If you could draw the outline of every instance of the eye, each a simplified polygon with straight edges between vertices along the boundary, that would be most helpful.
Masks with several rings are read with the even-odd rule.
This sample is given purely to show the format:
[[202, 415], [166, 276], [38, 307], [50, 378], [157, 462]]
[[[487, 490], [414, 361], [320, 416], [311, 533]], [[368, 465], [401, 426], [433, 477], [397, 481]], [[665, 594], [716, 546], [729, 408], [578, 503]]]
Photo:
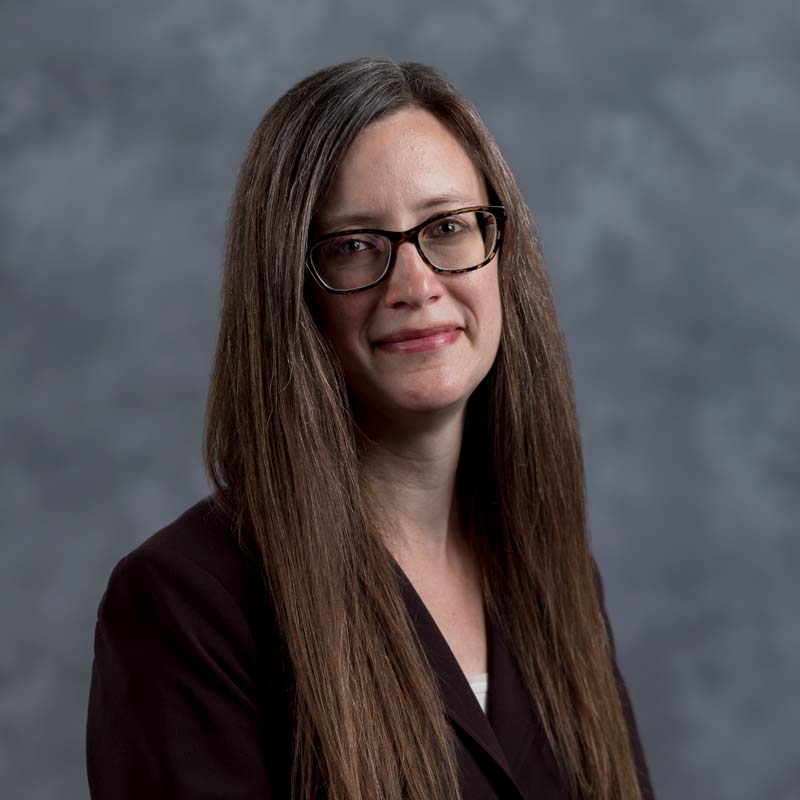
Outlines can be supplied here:
[[358, 234], [336, 236], [322, 241], [312, 250], [312, 257], [317, 266], [321, 268], [337, 268], [359, 266], [369, 264], [378, 263], [386, 257], [388, 245], [381, 237], [362, 233]]
[[461, 224], [454, 219], [447, 219], [439, 222], [435, 227], [435, 233], [438, 235], [450, 235], [457, 232], [461, 229]]
[[428, 238], [446, 239], [451, 238], [470, 231], [471, 227], [466, 215], [458, 215], [436, 221], [426, 230], [424, 235]]
[[330, 250], [341, 256], [347, 256], [360, 254], [373, 248], [373, 243], [368, 240], [355, 238], [343, 237], [332, 240], [330, 246]]
[[366, 247], [366, 243], [360, 240], [354, 239], [344, 239], [339, 242], [340, 249], [346, 252], [357, 252]]

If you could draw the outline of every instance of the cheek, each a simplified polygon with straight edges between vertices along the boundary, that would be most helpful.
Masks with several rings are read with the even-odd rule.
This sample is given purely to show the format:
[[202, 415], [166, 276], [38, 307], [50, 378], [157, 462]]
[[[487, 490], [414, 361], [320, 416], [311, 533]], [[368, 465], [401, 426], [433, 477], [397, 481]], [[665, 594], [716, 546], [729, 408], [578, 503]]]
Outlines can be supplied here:
[[495, 291], [493, 297], [493, 318], [495, 322], [495, 334], [498, 346], [501, 335], [503, 324], [503, 313], [502, 302], [500, 294], [499, 287], [495, 287]]
[[483, 327], [485, 336], [482, 349], [484, 353], [483, 359], [487, 368], [491, 367], [497, 356], [501, 339], [502, 331], [502, 309], [498, 297], [497, 302], [492, 302], [486, 310], [486, 322]]
[[364, 331], [369, 312], [369, 303], [357, 295], [326, 295], [317, 299], [322, 332], [330, 341], [340, 358], [345, 360], [348, 353], [357, 348], [361, 336]]
[[493, 274], [489, 273], [484, 276], [486, 280], [477, 288], [478, 305], [476, 309], [479, 325], [485, 337], [485, 344], [495, 349], [499, 343], [502, 327], [502, 305], [497, 275], [493, 267]]

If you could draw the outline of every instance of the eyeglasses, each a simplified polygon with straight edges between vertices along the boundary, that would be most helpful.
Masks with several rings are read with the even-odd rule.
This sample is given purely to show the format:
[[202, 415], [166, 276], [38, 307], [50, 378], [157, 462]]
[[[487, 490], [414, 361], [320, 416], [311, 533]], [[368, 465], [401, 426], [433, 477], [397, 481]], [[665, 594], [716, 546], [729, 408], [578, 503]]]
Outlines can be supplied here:
[[376, 286], [387, 277], [394, 262], [394, 254], [401, 243], [409, 241], [414, 243], [420, 256], [431, 269], [439, 273], [460, 273], [477, 269], [489, 263], [498, 251], [506, 215], [504, 206], [476, 206], [438, 213], [411, 229], [401, 232], [373, 229], [358, 229], [336, 232], [322, 236], [311, 243], [307, 258], [307, 266], [320, 286], [330, 293], [345, 294], [361, 291]]

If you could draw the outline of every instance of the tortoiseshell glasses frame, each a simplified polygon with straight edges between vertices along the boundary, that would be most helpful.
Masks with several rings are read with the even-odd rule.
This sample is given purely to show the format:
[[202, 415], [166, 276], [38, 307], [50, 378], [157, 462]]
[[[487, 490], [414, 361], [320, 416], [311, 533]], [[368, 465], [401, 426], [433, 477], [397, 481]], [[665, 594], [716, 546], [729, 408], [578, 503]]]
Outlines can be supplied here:
[[[350, 294], [366, 290], [377, 286], [387, 278], [395, 262], [395, 253], [400, 244], [407, 241], [413, 242], [421, 258], [436, 273], [456, 274], [479, 269], [491, 261], [499, 250], [507, 214], [503, 205], [483, 205], [466, 207], [440, 212], [411, 228], [402, 232], [368, 228], [349, 229], [330, 233], [309, 241], [306, 262], [306, 266], [316, 281], [325, 291], [335, 294]], [[419, 235], [422, 230], [438, 220], [473, 211], [481, 211], [492, 215], [495, 221], [495, 240], [489, 252], [480, 263], [462, 268], [452, 269], [442, 268], [431, 262], [420, 245]], [[390, 246], [385, 269], [378, 278], [365, 285], [350, 289], [338, 289], [327, 284], [315, 265], [313, 259], [314, 250], [323, 242], [339, 237], [351, 236], [358, 234], [380, 235], [390, 242]]]

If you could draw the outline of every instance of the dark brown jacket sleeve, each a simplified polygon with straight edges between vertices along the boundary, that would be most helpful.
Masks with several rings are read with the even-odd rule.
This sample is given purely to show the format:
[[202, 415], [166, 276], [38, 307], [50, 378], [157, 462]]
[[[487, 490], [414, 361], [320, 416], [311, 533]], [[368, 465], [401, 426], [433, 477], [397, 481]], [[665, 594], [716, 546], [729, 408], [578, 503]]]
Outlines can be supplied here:
[[626, 686], [618, 666], [613, 634], [605, 606], [604, 591], [601, 577], [596, 562], [594, 563], [595, 580], [598, 592], [601, 610], [605, 623], [612, 652], [612, 661], [623, 710], [627, 721], [630, 741], [643, 800], [654, 800], [654, 794], [648, 769], [635, 717]]
[[140, 548], [121, 560], [113, 570], [98, 610], [86, 733], [87, 768], [91, 796], [94, 800], [189, 799], [264, 800], [272, 795], [262, 734], [264, 722], [254, 677], [256, 652], [253, 636], [240, 607], [216, 577], [184, 555], [153, 548]]

